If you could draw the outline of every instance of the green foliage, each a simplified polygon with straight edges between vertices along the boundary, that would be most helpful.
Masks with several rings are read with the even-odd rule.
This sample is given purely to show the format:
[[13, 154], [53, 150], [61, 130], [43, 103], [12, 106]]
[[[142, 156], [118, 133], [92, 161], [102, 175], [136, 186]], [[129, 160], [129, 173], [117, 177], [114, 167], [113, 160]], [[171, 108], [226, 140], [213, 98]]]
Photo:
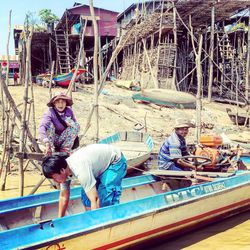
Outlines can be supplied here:
[[25, 16], [24, 25], [27, 29], [28, 28], [37, 24], [37, 19], [35, 13], [35, 12], [28, 11]]
[[51, 24], [56, 22], [60, 20], [59, 19], [56, 15], [51, 12], [51, 9], [43, 9], [39, 11], [39, 14], [38, 14], [41, 20], [44, 24]]

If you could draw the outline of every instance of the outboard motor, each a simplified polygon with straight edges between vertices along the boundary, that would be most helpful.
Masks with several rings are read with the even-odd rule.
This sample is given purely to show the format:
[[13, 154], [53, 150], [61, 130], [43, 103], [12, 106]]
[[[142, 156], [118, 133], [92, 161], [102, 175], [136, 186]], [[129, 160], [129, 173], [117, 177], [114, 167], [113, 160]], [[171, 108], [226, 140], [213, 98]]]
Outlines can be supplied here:
[[208, 164], [203, 166], [204, 167], [204, 171], [214, 171], [218, 170], [218, 165], [224, 158], [219, 149], [217, 148], [222, 145], [223, 141], [222, 137], [218, 135], [201, 135], [200, 139], [200, 143], [197, 147], [195, 151], [195, 155], [198, 156], [203, 156], [209, 158], [211, 161], [212, 162]]

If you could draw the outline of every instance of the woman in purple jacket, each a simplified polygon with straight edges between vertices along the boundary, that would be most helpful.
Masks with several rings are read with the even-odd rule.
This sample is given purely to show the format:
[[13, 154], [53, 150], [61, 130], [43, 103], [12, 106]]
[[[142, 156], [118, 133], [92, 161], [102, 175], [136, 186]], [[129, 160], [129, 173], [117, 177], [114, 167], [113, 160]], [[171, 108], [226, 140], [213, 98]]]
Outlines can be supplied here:
[[39, 135], [40, 139], [45, 145], [45, 154], [51, 154], [56, 151], [63, 152], [70, 154], [72, 149], [78, 138], [78, 134], [80, 127], [77, 122], [71, 107], [73, 103], [72, 99], [61, 92], [56, 94], [50, 101], [47, 105], [49, 109], [43, 116], [40, 126], [39, 131]]

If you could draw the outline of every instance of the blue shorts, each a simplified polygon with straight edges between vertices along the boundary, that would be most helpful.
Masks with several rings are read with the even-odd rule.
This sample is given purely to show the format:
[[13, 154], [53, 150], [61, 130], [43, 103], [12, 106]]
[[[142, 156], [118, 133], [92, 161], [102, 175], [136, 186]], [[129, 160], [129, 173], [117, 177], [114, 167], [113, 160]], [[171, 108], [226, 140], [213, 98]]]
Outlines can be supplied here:
[[[118, 162], [110, 165], [100, 176], [96, 178], [96, 187], [97, 189], [100, 202], [100, 207], [103, 207], [116, 204], [119, 204], [119, 202], [122, 190], [121, 183], [122, 183], [122, 179], [125, 177], [127, 168], [127, 162], [125, 158], [122, 153], [121, 158]], [[82, 188], [81, 196], [82, 202], [86, 207], [90, 207], [91, 203], [86, 194], [84, 190]]]

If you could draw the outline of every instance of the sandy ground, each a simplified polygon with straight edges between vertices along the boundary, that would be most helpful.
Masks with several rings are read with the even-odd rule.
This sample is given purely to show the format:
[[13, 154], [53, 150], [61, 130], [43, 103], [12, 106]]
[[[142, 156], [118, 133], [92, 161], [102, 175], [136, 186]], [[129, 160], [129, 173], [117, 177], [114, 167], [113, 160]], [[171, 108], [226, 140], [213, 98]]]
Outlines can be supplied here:
[[[192, 119], [196, 119], [196, 110], [174, 109], [135, 103], [131, 98], [133, 91], [116, 87], [114, 83], [108, 83], [102, 92], [99, 99], [99, 139], [119, 131], [128, 130], [133, 130], [138, 122], [145, 127], [142, 131], [146, 131], [153, 137], [155, 145], [154, 151], [157, 152], [161, 144], [164, 140], [172, 131], [175, 119], [181, 117]], [[240, 136], [243, 138], [250, 138], [248, 128], [240, 129], [233, 125], [226, 113], [226, 109], [229, 105], [218, 103], [209, 103], [204, 99], [202, 111], [202, 122], [206, 124], [211, 124], [215, 127], [212, 129], [204, 129], [203, 132], [208, 133], [219, 133], [223, 132], [229, 134]], [[90, 110], [93, 100], [93, 85], [85, 85], [76, 92], [73, 92], [73, 98], [74, 102], [73, 109], [81, 127], [80, 135], [82, 134], [86, 126]], [[36, 134], [42, 115], [47, 109], [46, 105], [49, 100], [49, 90], [40, 86], [34, 85], [35, 121]], [[0, 199], [19, 195], [18, 186], [19, 179], [17, 170], [15, 171], [17, 163], [16, 159], [12, 159], [12, 171], [8, 176], [5, 191], [0, 191]], [[38, 171], [34, 170], [34, 166], [29, 164], [25, 173], [25, 187], [24, 194], [27, 196], [34, 186], [42, 177]], [[24, 90], [23, 86], [10, 86], [9, 89], [19, 110], [22, 112], [22, 106]], [[94, 115], [89, 129], [81, 141], [81, 145], [85, 145], [93, 142], [96, 138], [96, 120]], [[47, 179], [37, 191], [41, 192], [52, 189]], [[195, 129], [191, 129], [186, 142], [193, 143], [195, 140]], [[33, 113], [32, 110], [30, 114], [29, 128], [34, 131]], [[54, 88], [52, 92], [61, 91], [65, 91], [65, 89], [58, 88]], [[17, 130], [16, 134], [17, 140], [19, 135]]]

